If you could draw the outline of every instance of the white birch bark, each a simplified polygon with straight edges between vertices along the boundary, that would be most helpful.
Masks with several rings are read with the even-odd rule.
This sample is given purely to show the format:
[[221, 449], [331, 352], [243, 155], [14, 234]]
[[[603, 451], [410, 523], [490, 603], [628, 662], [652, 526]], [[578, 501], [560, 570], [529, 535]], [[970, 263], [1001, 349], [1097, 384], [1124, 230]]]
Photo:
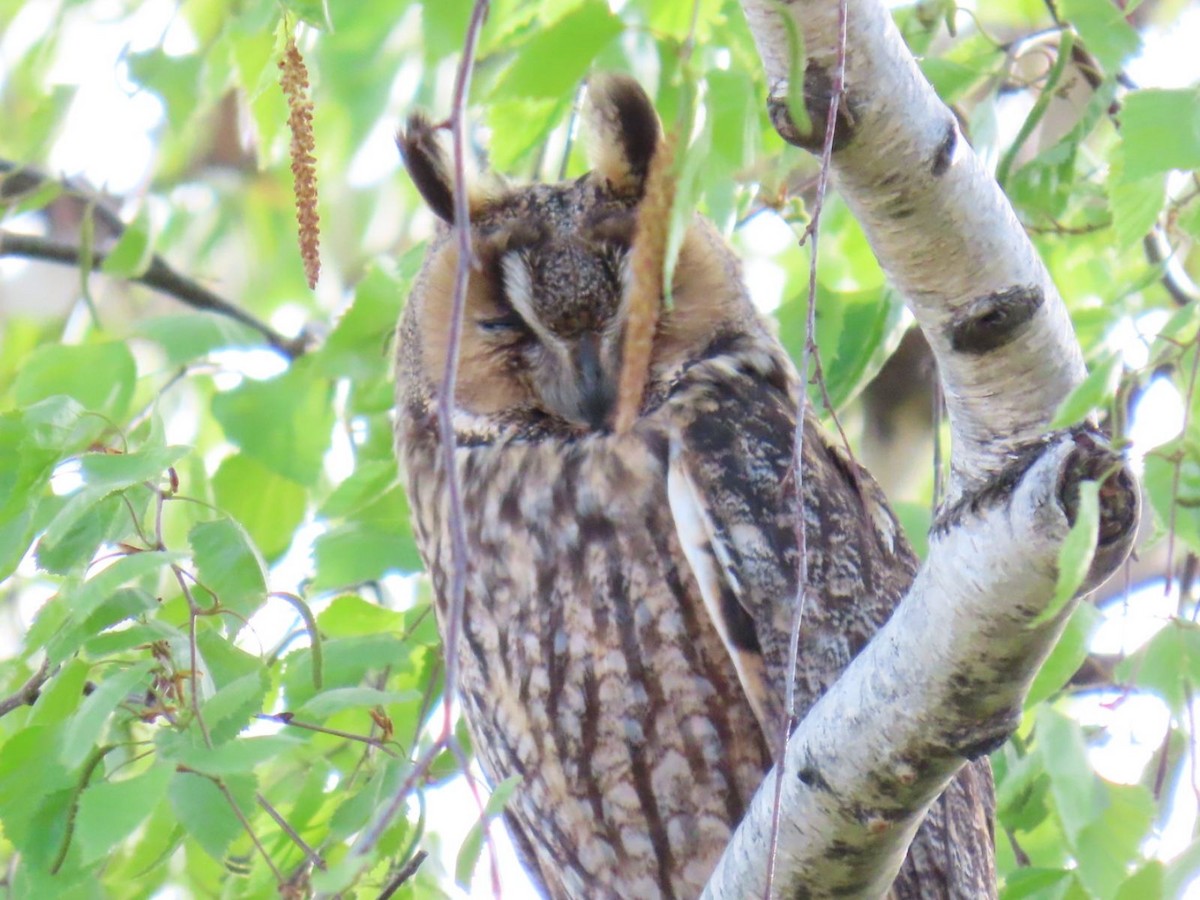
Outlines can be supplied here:
[[[956, 118], [929, 87], [880, 0], [847, 0], [846, 92], [833, 161], [835, 186], [861, 223], [882, 266], [907, 301], [937, 358], [953, 433], [950, 498], [979, 487], [1004, 464], [1013, 447], [1040, 436], [1060, 402], [1085, 373], [1079, 348], [1057, 290], [999, 187], [962, 136]], [[785, 115], [790, 51], [782, 16], [785, 10], [803, 36], [811, 80], [828, 85], [837, 61], [838, 0], [743, 0], [742, 4], [764, 63], [770, 99], [779, 114]], [[810, 105], [817, 144], [823, 132], [826, 101]]]
[[[959, 133], [956, 119], [925, 82], [880, 0], [847, 0], [846, 94], [833, 157], [835, 184], [861, 222], [884, 269], [905, 295], [937, 358], [953, 432], [951, 494], [930, 542], [928, 559], [896, 614], [799, 725], [785, 752], [773, 896], [878, 896], [887, 890], [928, 807], [965, 762], [1000, 744], [1015, 726], [1031, 680], [1060, 633], [1072, 604], [1040, 623], [1054, 596], [1059, 553], [1074, 515], [1072, 494], [1080, 481], [1110, 470], [1115, 458], [1085, 434], [1043, 435], [1058, 405], [1086, 373], [1062, 300], [1002, 192]], [[786, 139], [818, 149], [837, 55], [838, 0], [741, 0], [766, 68], [773, 119]], [[769, 774], [712, 877], [705, 897], [765, 897], [776, 774]], [[1101, 489], [1101, 541], [1085, 587], [1095, 586], [1115, 570], [1127, 552], [1137, 523], [1137, 492], [1132, 478], [1124, 471]], [[809, 67], [806, 100], [814, 134], [799, 134], [786, 110], [789, 47], [783, 15], [803, 34]]]

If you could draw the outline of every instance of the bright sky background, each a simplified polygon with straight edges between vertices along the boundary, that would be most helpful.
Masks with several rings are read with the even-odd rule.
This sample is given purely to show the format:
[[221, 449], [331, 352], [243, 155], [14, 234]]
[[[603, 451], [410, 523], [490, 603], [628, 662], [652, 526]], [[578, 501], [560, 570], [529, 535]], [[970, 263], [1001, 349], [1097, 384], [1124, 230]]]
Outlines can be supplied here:
[[[162, 104], [152, 95], [138, 91], [126, 80], [122, 54], [161, 45], [168, 54], [192, 51], [195, 43], [173, 0], [145, 0], [130, 22], [119, 18], [125, 4], [111, 3], [111, 16], [89, 21], [78, 7], [71, 10], [51, 79], [79, 86], [67, 123], [48, 160], [50, 170], [81, 176], [118, 196], [137, 196], [149, 177], [155, 148], [154, 135], [162, 120]], [[1135, 782], [1166, 732], [1169, 712], [1157, 698], [1136, 696], [1114, 704], [1114, 697], [1091, 697], [1075, 702], [1081, 721], [1104, 728], [1106, 739], [1092, 751], [1092, 760], [1103, 776], [1117, 782]], [[1128, 73], [1141, 86], [1180, 87], [1200, 82], [1200, 5], [1191, 5], [1170, 29], [1148, 29], [1144, 54], [1129, 64]], [[1102, 652], [1132, 651], [1151, 637], [1176, 612], [1176, 600], [1154, 587], [1104, 610], [1105, 622], [1092, 644]], [[761, 214], [745, 227], [739, 245], [757, 250], [747, 255], [746, 270], [752, 293], [764, 310], [776, 307], [784, 289], [784, 272], [769, 258], [796, 239], [788, 227], [775, 217]], [[393, 92], [397, 105], [380, 122], [373, 139], [353, 158], [348, 177], [358, 187], [399, 176], [392, 127], [404, 111], [398, 107], [420, 73], [414, 70], [401, 73]], [[461, 778], [428, 795], [431, 830], [444, 836], [444, 867], [451, 872], [459, 841], [477, 816], [475, 804]], [[1146, 395], [1136, 418], [1135, 436], [1144, 450], [1169, 439], [1179, 430], [1182, 412], [1179, 397], [1164, 381]], [[0, 38], [0, 85], [6, 76], [6, 64], [45, 31], [59, 3], [27, 2]], [[1189, 844], [1197, 812], [1197, 790], [1184, 782], [1175, 793], [1170, 820], [1153, 850], [1168, 859]], [[518, 866], [502, 827], [492, 829], [500, 852], [505, 898], [533, 896], [532, 889]], [[273, 588], [292, 588], [305, 574], [308, 548], [298, 545], [272, 572]], [[228, 354], [230, 378], [270, 376], [264, 361], [278, 364], [275, 354]], [[1132, 366], [1144, 352], [1144, 336], [1162, 325], [1162, 318], [1141, 320], [1122, 340]], [[486, 851], [470, 897], [491, 897]], [[345, 471], [348, 447], [336, 445], [329, 459], [330, 472]], [[291, 625], [289, 620], [254, 622], [260, 634]], [[23, 263], [0, 260], [0, 279], [12, 274]], [[1005, 125], [1015, 134], [1023, 113]], [[1200, 899], [1200, 887], [1193, 885], [1187, 896]], [[83, 8], [104, 10], [103, 3]]]

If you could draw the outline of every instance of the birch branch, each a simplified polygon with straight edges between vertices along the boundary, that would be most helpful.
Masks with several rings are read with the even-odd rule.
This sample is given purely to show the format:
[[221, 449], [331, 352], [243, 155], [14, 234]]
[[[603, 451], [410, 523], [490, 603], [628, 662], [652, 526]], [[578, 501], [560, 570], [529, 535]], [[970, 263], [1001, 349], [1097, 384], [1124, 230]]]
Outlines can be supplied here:
[[[849, 0], [845, 88], [834, 145], [833, 164], [837, 188], [862, 226], [884, 270], [906, 298], [937, 359], [953, 433], [949, 501], [983, 486], [992, 474], [1002, 469], [1013, 451], [1041, 435], [1060, 402], [1086, 373], [1064, 304], [998, 185], [962, 136], [955, 118], [924, 78], [893, 23], [888, 9], [878, 0]], [[825, 118], [837, 45], [838, 3], [819, 0], [741, 0], [766, 70], [772, 120], [786, 141], [815, 150]], [[787, 106], [790, 47], [785, 14], [803, 37], [807, 55], [803, 94], [814, 132], [803, 133], [792, 120]]]
[[[1074, 519], [1081, 480], [1102, 480], [1099, 543], [1084, 590], [1106, 579], [1124, 559], [1136, 530], [1139, 510], [1136, 484], [1119, 459], [1083, 431], [1043, 435], [1060, 402], [1086, 374], [1063, 301], [1001, 191], [960, 134], [956, 119], [926, 83], [880, 0], [848, 0], [845, 77], [831, 159], [837, 187], [862, 225], [889, 278], [904, 294], [937, 359], [953, 431], [952, 471], [946, 504], [931, 537], [929, 557], [897, 612], [795, 730], [785, 752], [773, 896], [879, 896], [887, 890], [927, 809], [964, 764], [999, 746], [1016, 725], [1032, 678], [1056, 641], [1074, 604], [1051, 611], [1062, 545]], [[772, 121], [785, 140], [816, 152], [830, 107], [840, 4], [831, 0], [741, 0], [766, 70]], [[767, 896], [775, 774], [766, 779], [707, 886], [705, 897]], [[806, 55], [802, 96], [810, 124], [800, 130], [788, 106], [793, 30], [802, 36]]]
[[[773, 897], [880, 897], [896, 875], [925, 812], [965, 762], [995, 750], [1017, 725], [1027, 689], [1074, 607], [1070, 602], [1043, 623], [1055, 591], [1059, 551], [1075, 517], [1079, 482], [1111, 473], [1116, 457], [1085, 434], [1060, 435], [1031, 459], [1014, 463], [992, 489], [956, 511], [956, 521], [931, 535], [929, 558], [897, 612], [803, 720], [789, 742], [785, 755]], [[764, 897], [776, 782], [773, 774], [764, 781], [705, 889], [705, 898]], [[1137, 494], [1132, 479], [1120, 471], [1104, 485], [1099, 546], [1084, 586], [1088, 590], [1110, 575], [1128, 552], [1137, 521]]]

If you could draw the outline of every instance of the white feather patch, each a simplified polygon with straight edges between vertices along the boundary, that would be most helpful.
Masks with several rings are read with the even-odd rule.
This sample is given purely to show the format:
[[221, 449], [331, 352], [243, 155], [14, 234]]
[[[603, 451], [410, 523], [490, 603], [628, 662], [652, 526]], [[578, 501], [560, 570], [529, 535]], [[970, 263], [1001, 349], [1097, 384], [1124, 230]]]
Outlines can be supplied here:
[[761, 656], [738, 647], [732, 642], [721, 608], [722, 587], [725, 583], [738, 595], [742, 590], [726, 547], [720, 539], [707, 512], [708, 507], [687, 470], [677, 438], [672, 436], [667, 483], [668, 499], [680, 544], [696, 579], [708, 614], [731, 658], [744, 691], [764, 732], [768, 733], [766, 711], [763, 704], [766, 690], [765, 665]]

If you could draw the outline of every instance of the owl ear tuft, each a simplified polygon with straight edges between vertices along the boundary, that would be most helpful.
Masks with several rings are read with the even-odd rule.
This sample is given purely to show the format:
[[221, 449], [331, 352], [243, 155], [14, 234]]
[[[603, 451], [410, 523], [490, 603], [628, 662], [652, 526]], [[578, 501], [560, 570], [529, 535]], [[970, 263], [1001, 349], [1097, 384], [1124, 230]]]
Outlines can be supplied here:
[[410, 116], [405, 126], [398, 134], [396, 140], [405, 167], [414, 184], [432, 211], [440, 218], [447, 222], [452, 222], [454, 217], [453, 180], [450, 158], [437, 136], [435, 127], [423, 114], [417, 113]]
[[598, 73], [589, 77], [584, 119], [590, 137], [589, 146], [592, 167], [619, 191], [642, 195], [651, 161], [661, 142], [662, 133], [657, 114], [650, 100], [637, 81], [628, 76], [614, 73]]
[[[410, 116], [405, 126], [398, 134], [396, 140], [405, 167], [411, 179], [432, 212], [448, 224], [454, 221], [454, 181], [452, 155], [438, 133], [443, 127], [434, 125], [421, 112]], [[503, 179], [486, 172], [480, 173], [469, 164], [466, 173], [466, 187], [469, 213], [472, 217], [504, 190]]]

